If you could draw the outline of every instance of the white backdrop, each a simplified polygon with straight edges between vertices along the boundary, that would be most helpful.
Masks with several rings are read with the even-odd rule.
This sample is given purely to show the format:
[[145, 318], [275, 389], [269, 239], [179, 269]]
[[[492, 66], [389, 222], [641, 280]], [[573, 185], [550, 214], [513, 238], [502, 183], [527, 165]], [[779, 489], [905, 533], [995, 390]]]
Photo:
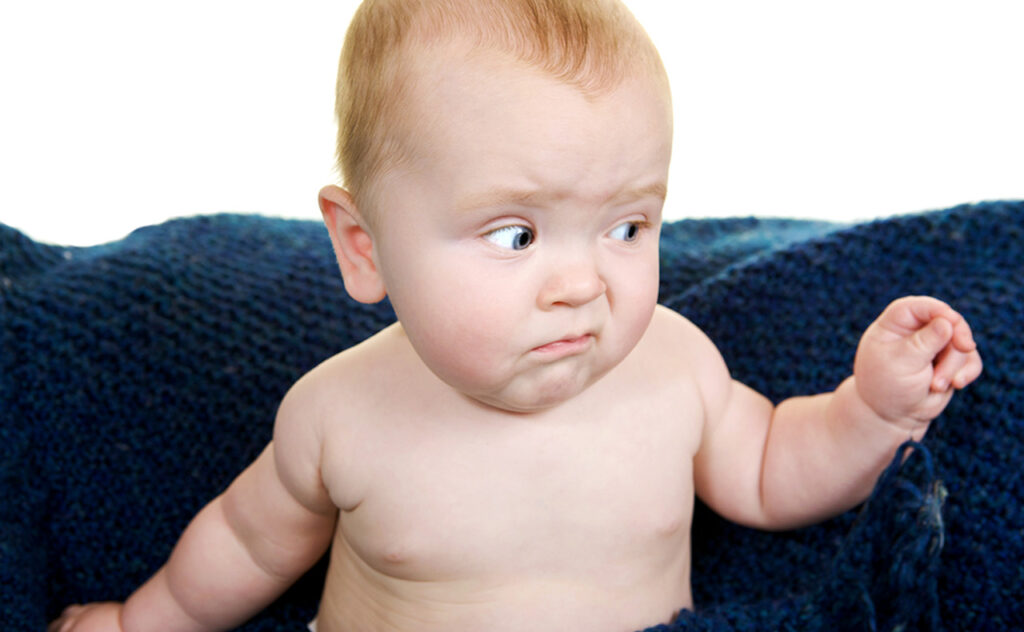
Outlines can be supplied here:
[[[1013, 0], [863, 0], [855, 3], [812, 0], [626, 0], [661, 50], [672, 79], [676, 113], [676, 143], [666, 218], [757, 215], [858, 220], [984, 199], [1024, 197], [1024, 3]], [[333, 172], [333, 85], [338, 51], [356, 0], [300, 0], [288, 3], [233, 0], [181, 0], [171, 3], [130, 0], [38, 0], [0, 4], [0, 220], [48, 242], [85, 246], [118, 238], [135, 228], [176, 216], [225, 211], [317, 218], [316, 190], [337, 178]]]

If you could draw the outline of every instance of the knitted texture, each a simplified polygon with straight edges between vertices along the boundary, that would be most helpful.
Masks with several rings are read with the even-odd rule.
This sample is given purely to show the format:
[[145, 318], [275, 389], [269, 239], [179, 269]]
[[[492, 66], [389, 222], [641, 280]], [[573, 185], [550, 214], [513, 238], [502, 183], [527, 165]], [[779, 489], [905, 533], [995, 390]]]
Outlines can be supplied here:
[[[360, 305], [345, 296], [324, 230], [313, 222], [220, 214], [190, 218], [138, 230], [122, 241], [89, 249], [41, 245], [0, 224], [0, 601], [0, 621], [4, 630], [39, 630], [69, 602], [124, 598], [162, 564], [189, 519], [232, 480], [269, 440], [276, 406], [290, 385], [317, 363], [378, 331], [394, 318], [388, 304]], [[1019, 463], [1024, 462], [1024, 202], [981, 204], [851, 226], [790, 220], [690, 220], [667, 224], [663, 230], [661, 300], [703, 328], [721, 349], [734, 375], [774, 399], [832, 389], [848, 374], [859, 335], [891, 299], [907, 294], [930, 294], [949, 301], [970, 320], [987, 367], [981, 379], [957, 397], [903, 464], [897, 457], [864, 507], [811, 528], [770, 534], [730, 525], [699, 504], [694, 521], [693, 582], [697, 611], [651, 630], [1010, 630], [1024, 628], [1020, 595], [1024, 594], [1024, 480]], [[243, 630], [303, 630], [316, 609], [325, 569], [323, 562]]]

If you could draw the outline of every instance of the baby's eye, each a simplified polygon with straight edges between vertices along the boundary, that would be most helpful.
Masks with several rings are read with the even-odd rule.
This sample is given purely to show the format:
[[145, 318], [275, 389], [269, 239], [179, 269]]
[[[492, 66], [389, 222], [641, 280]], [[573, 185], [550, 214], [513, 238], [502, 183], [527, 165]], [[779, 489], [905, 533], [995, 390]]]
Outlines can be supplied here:
[[483, 237], [492, 243], [502, 248], [513, 250], [523, 250], [530, 246], [534, 240], [534, 234], [532, 230], [524, 226], [514, 225], [502, 227], [486, 233]]
[[643, 227], [644, 223], [636, 221], [630, 221], [622, 224], [613, 229], [610, 234], [612, 238], [627, 242], [632, 242], [637, 240]]

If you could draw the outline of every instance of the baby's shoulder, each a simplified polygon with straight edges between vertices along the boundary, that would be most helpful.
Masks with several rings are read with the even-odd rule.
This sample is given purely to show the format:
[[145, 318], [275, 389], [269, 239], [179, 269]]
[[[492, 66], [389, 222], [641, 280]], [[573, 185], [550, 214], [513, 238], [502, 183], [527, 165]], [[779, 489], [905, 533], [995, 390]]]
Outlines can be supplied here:
[[636, 366], [649, 373], [656, 373], [671, 384], [682, 380], [695, 385], [701, 393], [702, 398], [717, 398], [719, 393], [727, 390], [731, 379], [723, 357], [711, 339], [697, 325], [678, 313], [666, 307], [659, 305], [646, 332], [634, 352], [639, 362]]
[[677, 312], [659, 304], [656, 308], [650, 324], [639, 346], [647, 354], [658, 357], [668, 364], [689, 367], [701, 367], [709, 362], [716, 363], [721, 360], [721, 356], [711, 339], [695, 324]]
[[336, 505], [344, 508], [357, 505], [363, 478], [361, 471], [360, 444], [374, 436], [380, 420], [395, 413], [397, 384], [409, 370], [402, 367], [406, 353], [400, 348], [404, 335], [389, 327], [363, 342], [339, 353], [309, 371], [292, 386], [281, 402], [275, 422], [274, 439], [279, 467], [296, 479], [317, 479], [322, 481]]
[[709, 414], [721, 408], [729, 395], [732, 383], [731, 375], [723, 357], [711, 338], [695, 324], [673, 310], [659, 305], [642, 342], [646, 354], [655, 359], [646, 359], [646, 364], [661, 367], [661, 372], [669, 380], [681, 380], [694, 385]]
[[346, 417], [358, 417], [358, 414], [345, 414], [345, 410], [355, 413], [363, 409], [380, 406], [381, 402], [394, 396], [393, 382], [401, 377], [409, 352], [402, 348], [404, 337], [393, 325], [364, 341], [329, 358], [308, 372], [291, 387], [281, 405], [281, 413], [291, 416], [297, 414], [312, 423], [326, 420], [334, 424]]

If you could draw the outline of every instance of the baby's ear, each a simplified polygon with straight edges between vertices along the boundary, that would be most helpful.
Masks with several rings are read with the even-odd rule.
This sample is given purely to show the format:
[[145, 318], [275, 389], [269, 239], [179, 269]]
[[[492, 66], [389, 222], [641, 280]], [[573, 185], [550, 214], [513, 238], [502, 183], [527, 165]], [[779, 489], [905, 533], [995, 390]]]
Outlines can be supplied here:
[[320, 190], [319, 204], [335, 253], [341, 272], [346, 290], [353, 299], [363, 303], [375, 303], [387, 296], [383, 281], [378, 271], [374, 253], [373, 237], [350, 194], [337, 186], [329, 185]]

